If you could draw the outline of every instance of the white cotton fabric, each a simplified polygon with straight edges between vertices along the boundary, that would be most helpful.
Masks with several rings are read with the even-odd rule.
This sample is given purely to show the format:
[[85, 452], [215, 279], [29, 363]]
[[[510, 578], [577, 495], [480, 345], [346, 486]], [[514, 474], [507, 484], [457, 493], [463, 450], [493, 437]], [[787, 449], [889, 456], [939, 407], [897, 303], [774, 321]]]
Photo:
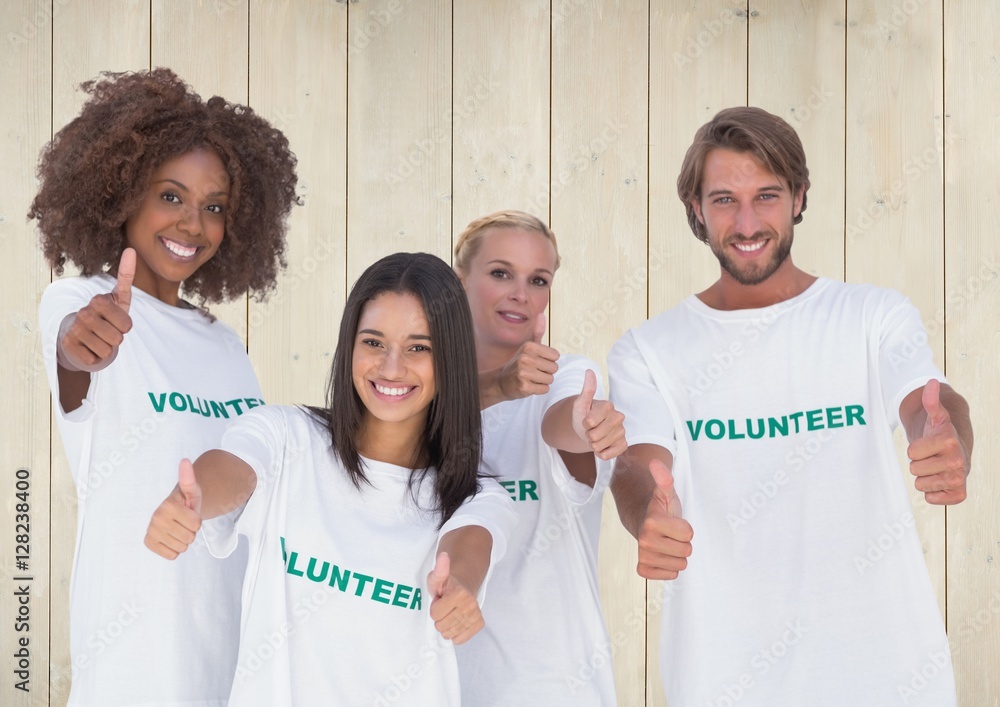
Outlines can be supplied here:
[[917, 310], [897, 291], [820, 279], [799, 296], [764, 309], [717, 311], [693, 297], [622, 336], [609, 355], [612, 400], [625, 415], [628, 442], [657, 444], [674, 452], [674, 477], [685, 515], [695, 532], [688, 567], [677, 580], [664, 583], [660, 671], [670, 707], [809, 705], [819, 707], [911, 705], [946, 707], [957, 702], [947, 640], [914, 525], [908, 495], [892, 440], [902, 398], [932, 378], [944, 379], [934, 364]]
[[559, 367], [548, 393], [496, 404], [483, 411], [484, 471], [496, 476], [512, 496], [518, 517], [506, 558], [496, 567], [491, 584], [491, 599], [484, 610], [486, 628], [458, 649], [464, 704], [479, 707], [490, 705], [611, 706], [616, 704], [610, 641], [601, 609], [598, 585], [597, 561], [603, 493], [610, 478], [611, 464], [597, 459], [598, 477], [593, 488], [574, 480], [558, 452], [541, 438], [543, 416], [555, 402], [581, 393], [586, 370], [593, 370], [598, 380], [597, 400], [604, 397], [601, 374], [595, 363], [576, 355], [561, 355], [558, 361]]
[[245, 564], [245, 546], [222, 563], [211, 556], [200, 539], [173, 563], [148, 551], [143, 542], [152, 513], [176, 485], [179, 461], [219, 445], [226, 423], [261, 402], [261, 391], [242, 343], [231, 329], [196, 310], [172, 307], [133, 287], [130, 314], [133, 324], [111, 365], [92, 375], [89, 392], [81, 407], [65, 415], [59, 403], [56, 369], [56, 340], [62, 319], [86, 306], [95, 295], [112, 292], [116, 280], [102, 276], [56, 280], [43, 294], [39, 314], [46, 371], [53, 394], [53, 408], [77, 491], [77, 537], [70, 591], [71, 707], [116, 707], [135, 704], [145, 707], [212, 707], [225, 705], [236, 661], [240, 590]]
[[244, 587], [239, 661], [229, 703], [234, 706], [363, 705], [460, 705], [459, 682], [453, 644], [441, 638], [430, 618], [426, 579], [433, 566], [439, 537], [455, 528], [472, 524], [485, 526], [493, 536], [491, 567], [502, 557], [515, 518], [506, 494], [496, 483], [485, 479], [482, 492], [467, 501], [439, 531], [438, 514], [433, 512], [432, 471], [412, 493], [409, 485], [410, 469], [365, 459], [367, 483], [358, 490], [332, 451], [329, 431], [301, 408], [269, 406], [244, 417], [227, 431], [221, 448], [243, 459], [257, 474], [257, 487], [234, 524], [232, 516], [207, 521], [203, 527], [211, 549], [222, 556], [229, 551], [240, 533], [249, 539], [249, 563]]

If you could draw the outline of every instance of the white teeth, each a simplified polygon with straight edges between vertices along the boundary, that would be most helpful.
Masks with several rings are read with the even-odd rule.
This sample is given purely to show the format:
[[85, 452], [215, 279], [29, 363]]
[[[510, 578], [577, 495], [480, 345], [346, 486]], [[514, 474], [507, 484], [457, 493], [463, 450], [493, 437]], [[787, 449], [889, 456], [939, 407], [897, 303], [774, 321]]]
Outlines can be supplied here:
[[169, 250], [176, 255], [187, 258], [193, 256], [197, 251], [197, 247], [187, 247], [173, 241], [164, 239], [163, 242], [167, 248]]
[[412, 387], [400, 388], [391, 388], [382, 386], [378, 384], [374, 384], [377, 391], [384, 395], [397, 396], [405, 395], [412, 390]]
[[743, 244], [739, 243], [734, 244], [736, 248], [744, 252], [753, 252], [758, 250], [762, 248], [766, 241], [761, 241]]

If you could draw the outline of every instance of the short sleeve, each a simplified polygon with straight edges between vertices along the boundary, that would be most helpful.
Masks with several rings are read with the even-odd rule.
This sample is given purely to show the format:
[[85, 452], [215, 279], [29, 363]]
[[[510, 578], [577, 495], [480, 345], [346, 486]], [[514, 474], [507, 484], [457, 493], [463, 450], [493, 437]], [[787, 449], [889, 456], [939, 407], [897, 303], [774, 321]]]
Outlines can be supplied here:
[[878, 373], [884, 404], [894, 429], [899, 425], [899, 408], [905, 396], [934, 378], [946, 384], [943, 374], [933, 361], [933, 354], [928, 344], [928, 337], [918, 311], [909, 300], [899, 293], [888, 291], [883, 315], [878, 323]]
[[222, 438], [220, 449], [241, 459], [253, 469], [257, 477], [256, 489], [244, 505], [230, 513], [207, 521], [203, 525], [203, 533], [211, 553], [218, 558], [227, 557], [236, 548], [239, 534], [246, 535], [252, 543], [259, 537], [263, 529], [270, 501], [282, 472], [287, 435], [286, 419], [280, 407], [264, 407], [255, 409], [236, 419], [227, 429]]
[[[625, 418], [626, 439], [629, 445], [644, 444], [654, 444], [664, 448], [676, 456], [675, 422], [666, 398], [667, 393], [661, 390], [649, 365], [656, 365], [643, 355], [636, 338], [636, 330], [627, 331], [613, 346], [608, 358], [610, 386], [610, 399]], [[665, 384], [661, 375], [659, 383]]]
[[482, 489], [458, 508], [439, 531], [439, 538], [453, 530], [473, 525], [483, 527], [490, 533], [493, 541], [489, 569], [479, 591], [478, 599], [481, 606], [485, 597], [486, 586], [495, 566], [505, 555], [509, 536], [518, 521], [518, 517], [508, 493], [495, 479], [486, 477], [480, 480]]

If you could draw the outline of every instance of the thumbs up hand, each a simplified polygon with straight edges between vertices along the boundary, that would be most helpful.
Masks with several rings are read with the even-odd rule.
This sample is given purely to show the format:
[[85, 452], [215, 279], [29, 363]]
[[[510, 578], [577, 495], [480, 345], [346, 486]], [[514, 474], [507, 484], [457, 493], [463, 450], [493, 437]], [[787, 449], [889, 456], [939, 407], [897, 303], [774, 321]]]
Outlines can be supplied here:
[[594, 399], [597, 387], [596, 373], [588, 369], [585, 374], [583, 389], [574, 402], [572, 408], [572, 424], [574, 432], [588, 445], [598, 457], [604, 460], [612, 459], [624, 452], [627, 447], [624, 426], [624, 415], [616, 409], [611, 401]]
[[443, 638], [450, 640], [457, 645], [466, 642], [485, 625], [477, 597], [455, 576], [451, 574], [451, 564], [448, 552], [440, 552], [437, 556], [434, 568], [428, 576], [428, 587], [432, 600], [429, 613], [435, 622], [435, 627]]
[[639, 528], [638, 540], [639, 556], [637, 570], [639, 575], [649, 579], [675, 579], [687, 565], [687, 557], [691, 556], [693, 531], [690, 524], [683, 519], [680, 500], [675, 489], [671, 469], [659, 459], [654, 459], [648, 464], [655, 486], [645, 516]]
[[166, 559], [173, 560], [186, 550], [194, 540], [202, 522], [201, 513], [202, 492], [197, 481], [192, 463], [187, 459], [183, 459], [180, 464], [178, 476], [178, 484], [168, 497], [163, 501], [153, 514], [144, 541], [146, 547]]
[[113, 361], [126, 333], [132, 328], [132, 321], [129, 315], [132, 283], [135, 275], [136, 263], [135, 249], [125, 248], [120, 259], [115, 287], [110, 293], [97, 295], [83, 308], [63, 321], [58, 335], [57, 358], [59, 365], [70, 371], [80, 371], [95, 372], [104, 368]]
[[541, 343], [545, 328], [545, 314], [540, 314], [536, 321], [532, 340], [524, 343], [498, 374], [498, 387], [503, 400], [510, 400], [547, 393], [558, 369], [559, 351]]
[[921, 403], [926, 416], [921, 436], [910, 443], [907, 453], [911, 461], [909, 470], [916, 477], [915, 488], [924, 493], [928, 503], [939, 505], [954, 504], [963, 501], [967, 497], [966, 482], [969, 471], [969, 457], [948, 411], [941, 403], [941, 383], [932, 379], [924, 386], [921, 397]]

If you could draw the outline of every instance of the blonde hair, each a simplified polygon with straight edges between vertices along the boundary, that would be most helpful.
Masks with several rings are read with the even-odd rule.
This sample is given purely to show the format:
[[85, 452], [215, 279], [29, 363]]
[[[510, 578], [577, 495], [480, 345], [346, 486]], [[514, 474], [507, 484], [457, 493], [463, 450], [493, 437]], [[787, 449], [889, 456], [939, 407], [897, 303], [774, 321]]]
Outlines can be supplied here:
[[454, 269], [460, 273], [467, 273], [471, 262], [478, 253], [484, 236], [490, 228], [505, 229], [518, 229], [540, 233], [550, 240], [556, 255], [555, 269], [559, 268], [560, 260], [555, 235], [541, 219], [522, 211], [514, 210], [505, 210], [492, 213], [472, 221], [459, 236], [454, 251]]

